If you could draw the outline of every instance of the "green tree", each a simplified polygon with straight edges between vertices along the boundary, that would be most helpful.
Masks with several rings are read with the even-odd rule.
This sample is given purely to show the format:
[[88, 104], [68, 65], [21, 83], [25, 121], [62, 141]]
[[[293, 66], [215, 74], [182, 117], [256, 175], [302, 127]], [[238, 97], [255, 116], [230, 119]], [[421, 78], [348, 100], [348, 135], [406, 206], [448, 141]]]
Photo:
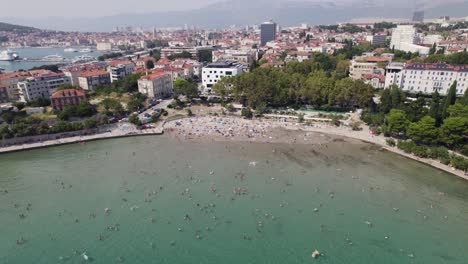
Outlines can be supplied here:
[[407, 136], [411, 138], [414, 141], [418, 143], [429, 144], [437, 144], [439, 137], [439, 131], [436, 125], [436, 120], [429, 116], [424, 116], [419, 122], [415, 123], [410, 123], [407, 130]]
[[391, 90], [390, 88], [388, 89], [384, 89], [381, 96], [380, 103], [378, 107], [380, 112], [387, 113], [392, 109], [392, 103]]
[[447, 111], [449, 117], [464, 117], [468, 118], [468, 105], [464, 105], [460, 102], [457, 101], [455, 104], [450, 106]]
[[430, 107], [429, 111], [429, 115], [436, 120], [436, 126], [440, 126], [441, 122], [442, 122], [441, 117], [441, 109], [440, 96], [437, 90], [432, 94], [432, 98]]
[[130, 114], [128, 121], [129, 119], [129, 122], [137, 126], [140, 126], [141, 125], [141, 121], [138, 116], [139, 115], [133, 114], [131, 116]]
[[392, 109], [386, 117], [386, 122], [387, 128], [389, 133], [395, 136], [400, 136], [405, 135], [406, 130], [408, 126], [409, 122], [407, 118], [406, 113], [402, 110], [396, 109]]
[[155, 65], [154, 66], [154, 62], [150, 59], [148, 59], [145, 64], [147, 70], [148, 69], [153, 69]]
[[202, 62], [208, 62], [208, 63], [212, 62], [212, 50], [201, 50], [201, 52], [200, 50], [198, 54], [199, 58], [199, 61]]
[[442, 114], [442, 118], [445, 119], [448, 115], [447, 111], [450, 106], [456, 103], [456, 91], [457, 83], [456, 79], [449, 89], [448, 93], [447, 94], [446, 99], [443, 106]]
[[467, 143], [468, 135], [468, 118], [464, 117], [447, 117], [444, 121], [440, 128], [441, 136], [440, 141], [443, 142], [449, 146], [452, 147], [465, 145]]
[[192, 54], [191, 53], [187, 51], [182, 51], [184, 52], [174, 54], [169, 56], [168, 57], [169, 60], [174, 60], [178, 58], [185, 58], [190, 59], [192, 58]]
[[76, 116], [81, 117], [88, 117], [93, 115], [97, 112], [96, 111], [87, 101], [83, 101], [75, 107], [75, 112]]
[[247, 107], [243, 108], [242, 107], [241, 115], [246, 118], [249, 119], [251, 119], [253, 117], [253, 113], [251, 109]]
[[197, 85], [195, 82], [186, 80], [184, 79], [178, 79], [173, 83], [174, 88], [177, 92], [187, 96], [189, 98], [193, 98], [197, 96], [198, 96], [198, 90]]

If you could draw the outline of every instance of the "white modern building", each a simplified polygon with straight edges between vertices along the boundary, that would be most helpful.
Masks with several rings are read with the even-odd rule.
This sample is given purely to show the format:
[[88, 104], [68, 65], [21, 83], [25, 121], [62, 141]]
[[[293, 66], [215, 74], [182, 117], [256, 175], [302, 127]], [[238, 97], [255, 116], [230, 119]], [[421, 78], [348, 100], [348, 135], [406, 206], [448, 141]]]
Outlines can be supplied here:
[[403, 46], [403, 44], [414, 44], [418, 41], [417, 40], [416, 30], [413, 25], [399, 25], [393, 30], [392, 34], [390, 47], [395, 49], [398, 50], [402, 50]]
[[135, 65], [132, 61], [124, 60], [123, 61], [119, 60], [120, 61], [110, 61], [108, 64], [107, 70], [110, 74], [110, 77], [111, 83], [113, 82], [121, 79], [128, 75], [132, 74], [132, 73], [135, 69]]
[[402, 51], [415, 53], [417, 52], [421, 55], [428, 55], [431, 48], [417, 45], [415, 44], [418, 43], [418, 36], [415, 29], [413, 25], [398, 25], [393, 31], [391, 40], [390, 47], [396, 50], [400, 50]]
[[405, 63], [401, 63], [395, 62], [390, 64], [386, 67], [385, 82], [385, 88], [388, 88], [393, 85], [401, 86], [403, 68], [405, 67]]
[[403, 67], [399, 73], [397, 72], [400, 68], [392, 67], [395, 71], [393, 79], [388, 73], [391, 66], [387, 67], [386, 86], [387, 88], [387, 82], [398, 85], [403, 90], [412, 93], [417, 93], [421, 92], [427, 94], [431, 94], [437, 90], [441, 95], [446, 95], [450, 87], [457, 80], [456, 95], [463, 95], [468, 87], [468, 65], [433, 64], [408, 64]]
[[156, 99], [165, 98], [171, 96], [174, 92], [173, 87], [172, 78], [171, 74], [163, 72], [157, 72], [141, 77], [138, 81], [138, 88], [139, 92], [148, 96], [148, 98], [158, 98]]
[[240, 64], [230, 61], [225, 61], [223, 62], [218, 62], [212, 63], [208, 65], [202, 69], [202, 84], [204, 88], [206, 93], [210, 93], [212, 88], [222, 77], [226, 77], [235, 76], [244, 72], [244, 67]]
[[96, 48], [99, 51], [108, 51], [112, 50], [112, 44], [108, 42], [99, 42], [101, 43], [97, 43]]
[[35, 100], [39, 98], [49, 98], [57, 89], [61, 85], [66, 83], [70, 83], [70, 79], [62, 73], [56, 73], [49, 71], [51, 72], [45, 72], [34, 77], [30, 77], [23, 81], [18, 82], [19, 98], [20, 101], [25, 102]]

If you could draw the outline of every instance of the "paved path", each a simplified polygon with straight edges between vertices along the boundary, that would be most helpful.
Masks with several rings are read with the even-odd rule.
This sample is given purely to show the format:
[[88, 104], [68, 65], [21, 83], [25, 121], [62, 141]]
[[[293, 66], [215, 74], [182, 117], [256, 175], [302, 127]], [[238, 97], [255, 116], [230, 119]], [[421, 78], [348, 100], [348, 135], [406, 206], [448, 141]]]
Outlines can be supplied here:
[[7, 147], [0, 148], [0, 153], [4, 153], [13, 152], [31, 149], [42, 148], [51, 146], [69, 144], [96, 140], [105, 139], [124, 137], [134, 136], [153, 135], [158, 135], [163, 133], [163, 123], [160, 123], [156, 128], [152, 129], [138, 130], [135, 126], [128, 123], [120, 123], [113, 129], [109, 132], [83, 136], [78, 136], [40, 142], [19, 145], [15, 145]]

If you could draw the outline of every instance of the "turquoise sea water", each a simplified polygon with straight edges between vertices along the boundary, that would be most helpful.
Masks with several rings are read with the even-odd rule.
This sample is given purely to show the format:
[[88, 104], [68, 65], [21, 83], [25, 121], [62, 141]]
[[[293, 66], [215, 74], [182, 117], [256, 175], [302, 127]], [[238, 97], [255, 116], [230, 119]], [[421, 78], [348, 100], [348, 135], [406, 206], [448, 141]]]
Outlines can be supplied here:
[[[466, 263], [468, 238], [468, 183], [453, 176], [366, 144], [349, 140], [330, 140], [326, 146], [216, 142], [179, 142], [166, 136], [109, 140], [0, 155], [0, 263], [84, 263], [81, 253], [85, 252], [96, 263], [386, 263]], [[324, 254], [315, 260], [310, 256], [315, 248]]]
[[[64, 52], [64, 48], [14, 48], [10, 50], [17, 53], [22, 58], [33, 58], [35, 59], [42, 58], [49, 55], [59, 55], [71, 59], [77, 56], [87, 55], [95, 57], [102, 55], [102, 53], [95, 50], [91, 53], [69, 52]], [[44, 62], [26, 61], [18, 60], [16, 61], [0, 61], [0, 67], [7, 71], [28, 70], [34, 67], [50, 64], [57, 64], [57, 62]], [[81, 47], [73, 47], [79, 50]]]

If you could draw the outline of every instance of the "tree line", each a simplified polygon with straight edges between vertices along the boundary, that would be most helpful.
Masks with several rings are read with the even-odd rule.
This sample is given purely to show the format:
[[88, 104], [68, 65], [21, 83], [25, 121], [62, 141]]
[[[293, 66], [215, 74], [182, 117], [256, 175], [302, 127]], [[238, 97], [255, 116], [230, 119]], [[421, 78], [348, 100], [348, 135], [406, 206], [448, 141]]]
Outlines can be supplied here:
[[256, 68], [250, 72], [230, 77], [223, 77], [212, 89], [218, 95], [225, 97], [230, 96], [235, 100], [255, 109], [259, 107], [272, 106], [272, 107], [309, 105], [319, 109], [344, 109], [365, 108], [372, 105], [373, 87], [360, 80], [347, 79], [349, 63], [344, 55], [334, 56], [318, 53], [313, 55], [313, 59], [302, 62], [290, 62], [283, 68]]

